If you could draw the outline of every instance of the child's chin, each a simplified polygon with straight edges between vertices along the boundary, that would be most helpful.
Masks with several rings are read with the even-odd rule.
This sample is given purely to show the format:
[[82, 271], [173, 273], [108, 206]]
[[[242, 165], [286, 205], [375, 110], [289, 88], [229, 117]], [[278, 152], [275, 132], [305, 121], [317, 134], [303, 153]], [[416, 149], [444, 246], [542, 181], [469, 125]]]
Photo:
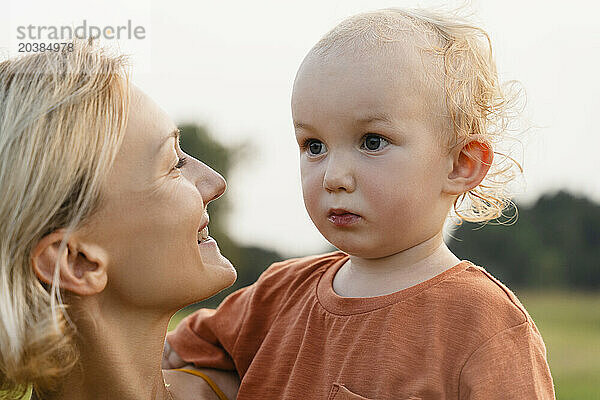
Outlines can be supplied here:
[[365, 234], [365, 232], [353, 231], [342, 231], [337, 228], [331, 229], [330, 225], [325, 228], [327, 229], [320, 229], [321, 234], [324, 236], [326, 240], [338, 249], [352, 256], [368, 259], [372, 259], [384, 257], [387, 255], [384, 248], [382, 250], [382, 244], [379, 238]]
[[340, 250], [352, 256], [367, 259], [374, 259], [384, 257], [387, 255], [379, 249], [371, 246], [367, 246], [364, 244], [351, 244], [346, 242], [344, 243], [336, 243], [330, 240], [330, 243]]

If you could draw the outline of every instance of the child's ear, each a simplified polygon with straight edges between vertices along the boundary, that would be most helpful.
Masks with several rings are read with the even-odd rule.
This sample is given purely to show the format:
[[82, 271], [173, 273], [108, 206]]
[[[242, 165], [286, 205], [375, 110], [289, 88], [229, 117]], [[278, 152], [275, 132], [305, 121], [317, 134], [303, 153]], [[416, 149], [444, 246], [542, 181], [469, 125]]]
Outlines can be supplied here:
[[60, 279], [59, 284], [61, 288], [80, 295], [91, 295], [99, 293], [104, 289], [107, 283], [107, 255], [99, 246], [81, 243], [71, 236], [64, 251], [59, 252], [60, 244], [66, 233], [62, 228], [43, 237], [36, 245], [31, 253], [31, 260], [34, 271], [38, 278], [49, 285], [53, 280], [55, 266], [57, 259]]
[[453, 162], [452, 169], [448, 175], [444, 187], [444, 193], [455, 195], [459, 195], [472, 189], [479, 185], [486, 175], [493, 161], [493, 152], [490, 145], [477, 141], [471, 141], [461, 148], [453, 152], [452, 157]]

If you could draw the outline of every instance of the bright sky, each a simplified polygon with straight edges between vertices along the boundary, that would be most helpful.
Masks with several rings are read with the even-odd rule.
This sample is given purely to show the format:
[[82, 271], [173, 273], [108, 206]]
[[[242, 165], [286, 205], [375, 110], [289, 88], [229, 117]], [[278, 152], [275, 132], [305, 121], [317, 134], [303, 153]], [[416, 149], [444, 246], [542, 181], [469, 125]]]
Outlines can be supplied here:
[[[0, 14], [0, 56], [15, 55], [18, 44], [17, 27], [31, 24], [41, 26], [79, 26], [85, 18], [87, 24], [103, 27], [124, 25], [143, 26], [146, 34], [145, 40], [119, 40], [122, 51], [133, 54], [134, 82], [153, 97], [178, 123], [193, 122], [207, 125], [211, 132], [225, 144], [248, 143], [248, 156], [229, 179], [228, 195], [234, 207], [228, 223], [233, 236], [242, 243], [274, 248], [286, 255], [300, 255], [322, 251], [326, 243], [310, 221], [302, 203], [298, 166], [298, 152], [293, 136], [290, 108], [290, 94], [295, 73], [305, 54], [322, 35], [344, 18], [355, 13], [379, 8], [454, 5], [465, 2], [360, 0], [248, 1], [103, 1], [95, 4], [79, 1], [34, 1], [8, 0], [8, 11]], [[597, 18], [600, 7], [596, 1], [494, 1], [472, 0], [467, 8], [474, 13], [473, 20], [486, 29], [492, 38], [501, 79], [519, 79], [527, 91], [528, 102], [525, 115], [535, 127], [523, 138], [526, 191], [515, 199], [530, 202], [542, 193], [564, 188], [600, 201], [599, 155], [600, 133], [595, 118], [599, 108], [600, 30]]]

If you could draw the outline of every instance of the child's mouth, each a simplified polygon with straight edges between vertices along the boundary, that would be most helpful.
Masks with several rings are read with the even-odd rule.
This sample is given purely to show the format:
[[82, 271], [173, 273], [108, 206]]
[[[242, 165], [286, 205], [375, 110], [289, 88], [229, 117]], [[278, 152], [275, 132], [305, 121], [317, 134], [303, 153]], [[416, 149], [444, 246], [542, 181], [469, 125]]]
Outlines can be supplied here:
[[349, 226], [359, 222], [362, 217], [358, 215], [343, 209], [331, 209], [328, 213], [328, 220], [336, 226], [340, 227]]

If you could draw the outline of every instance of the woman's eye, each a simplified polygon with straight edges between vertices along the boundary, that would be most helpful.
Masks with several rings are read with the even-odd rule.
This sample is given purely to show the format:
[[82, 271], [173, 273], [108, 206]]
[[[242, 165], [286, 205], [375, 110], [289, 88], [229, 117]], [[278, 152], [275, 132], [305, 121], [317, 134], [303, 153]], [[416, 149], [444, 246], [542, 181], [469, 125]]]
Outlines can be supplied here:
[[187, 162], [187, 157], [183, 157], [179, 159], [178, 158], [178, 162], [175, 166], [174, 169], [179, 169], [183, 167]]
[[376, 151], [381, 150], [389, 144], [389, 142], [381, 136], [373, 134], [367, 134], [363, 139], [362, 147], [370, 151]]
[[309, 154], [314, 156], [322, 154], [326, 151], [326, 146], [321, 141], [313, 139], [310, 139], [306, 141], [304, 146], [306, 150], [307, 150]]

